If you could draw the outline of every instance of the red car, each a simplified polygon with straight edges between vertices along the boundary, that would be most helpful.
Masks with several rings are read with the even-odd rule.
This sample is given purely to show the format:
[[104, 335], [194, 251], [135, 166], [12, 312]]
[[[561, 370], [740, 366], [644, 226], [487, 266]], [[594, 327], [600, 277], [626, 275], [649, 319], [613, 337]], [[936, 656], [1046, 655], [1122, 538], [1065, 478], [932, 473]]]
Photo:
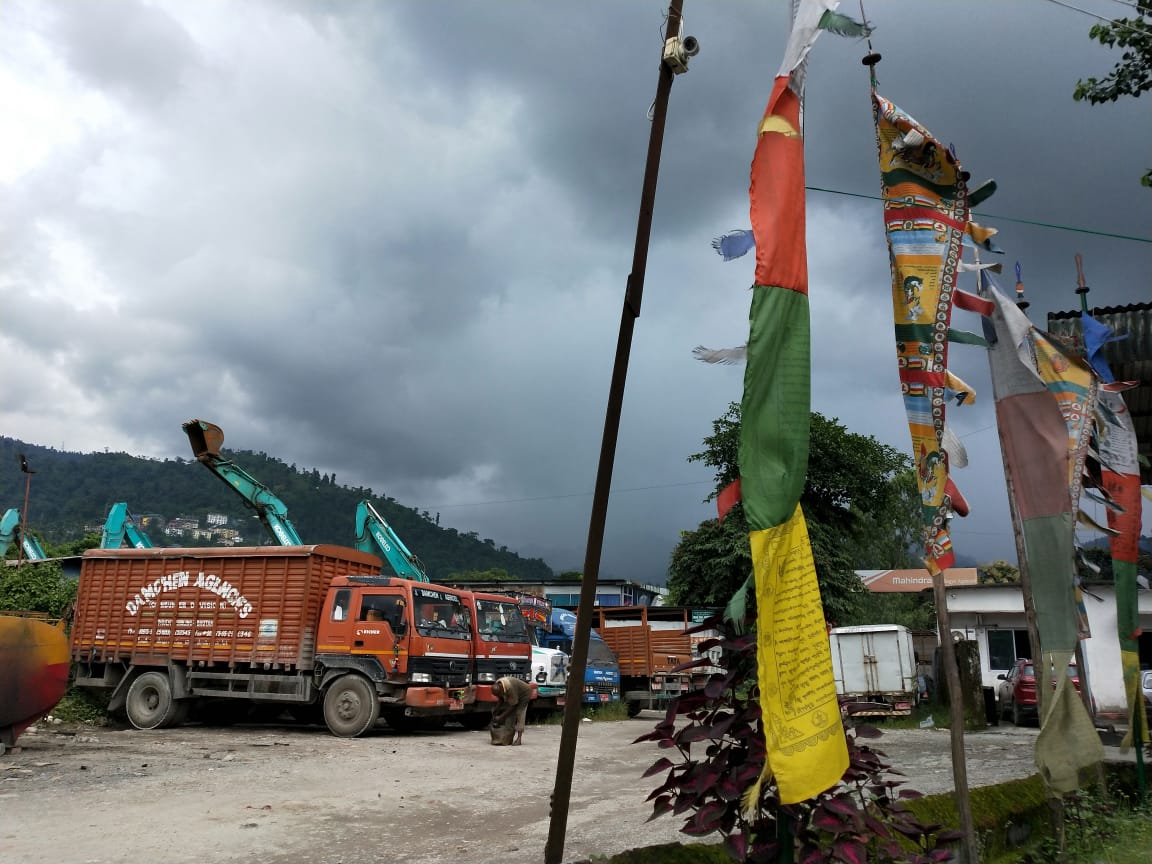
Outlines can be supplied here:
[[[1022, 725], [1023, 719], [1038, 720], [1037, 694], [1035, 672], [1032, 661], [1028, 659], [1018, 659], [1008, 673], [996, 676], [1000, 681], [997, 696], [999, 714], [1002, 718], [1011, 713], [1011, 718], [1014, 725]], [[1068, 664], [1067, 673], [1079, 694], [1080, 682], [1075, 662]]]

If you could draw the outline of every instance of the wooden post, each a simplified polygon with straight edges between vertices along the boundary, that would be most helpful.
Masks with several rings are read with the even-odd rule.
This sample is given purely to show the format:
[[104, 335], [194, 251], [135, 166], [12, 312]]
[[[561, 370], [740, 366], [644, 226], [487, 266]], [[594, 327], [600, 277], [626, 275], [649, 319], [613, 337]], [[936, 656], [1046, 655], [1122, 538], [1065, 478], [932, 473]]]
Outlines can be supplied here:
[[945, 668], [945, 678], [949, 695], [949, 705], [951, 753], [956, 804], [962, 836], [961, 864], [979, 864], [979, 854], [975, 835], [967, 777], [964, 738], [964, 699], [952, 636], [943, 572], [935, 572], [932, 576], [938, 628], [941, 635], [941, 658]]

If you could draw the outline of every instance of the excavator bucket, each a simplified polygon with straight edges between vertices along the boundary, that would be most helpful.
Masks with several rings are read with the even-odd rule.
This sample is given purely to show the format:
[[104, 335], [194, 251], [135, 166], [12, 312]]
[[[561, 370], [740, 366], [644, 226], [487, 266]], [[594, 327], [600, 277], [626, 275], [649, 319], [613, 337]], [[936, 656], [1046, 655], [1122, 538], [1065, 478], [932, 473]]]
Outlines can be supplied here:
[[221, 427], [209, 422], [195, 419], [181, 425], [188, 437], [195, 457], [200, 461], [207, 461], [209, 457], [221, 458], [219, 453], [225, 439]]

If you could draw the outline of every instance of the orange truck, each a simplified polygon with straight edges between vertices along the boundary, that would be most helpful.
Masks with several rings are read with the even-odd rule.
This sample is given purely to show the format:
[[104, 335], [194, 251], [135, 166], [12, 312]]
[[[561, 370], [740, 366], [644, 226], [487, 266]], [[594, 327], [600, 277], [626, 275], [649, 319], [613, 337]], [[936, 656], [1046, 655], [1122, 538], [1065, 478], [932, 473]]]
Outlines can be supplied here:
[[432, 584], [380, 575], [380, 558], [338, 545], [215, 548], [94, 549], [86, 551], [81, 568], [70, 649], [78, 686], [111, 690], [110, 710], [124, 710], [133, 726], [144, 730], [178, 725], [191, 710], [247, 703], [319, 714], [334, 735], [354, 738], [369, 731], [381, 717], [397, 730], [409, 728], [423, 718], [438, 721], [463, 717], [474, 698], [471, 613], [461, 591]]
[[687, 610], [677, 607], [626, 606], [596, 608], [595, 628], [616, 657], [619, 666], [621, 697], [626, 703], [629, 716], [635, 716], [644, 708], [665, 708], [668, 701], [692, 689], [693, 681], [691, 672], [674, 670], [695, 659], [692, 637], [685, 632], [691, 625]]

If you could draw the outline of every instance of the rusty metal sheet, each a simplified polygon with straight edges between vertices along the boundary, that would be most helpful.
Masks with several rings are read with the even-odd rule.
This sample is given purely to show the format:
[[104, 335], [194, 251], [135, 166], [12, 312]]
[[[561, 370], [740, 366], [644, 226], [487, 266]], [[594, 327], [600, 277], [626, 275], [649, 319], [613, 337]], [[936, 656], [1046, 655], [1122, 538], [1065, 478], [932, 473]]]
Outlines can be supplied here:
[[67, 635], [62, 624], [37, 617], [3, 613], [0, 617], [0, 744], [11, 747], [19, 735], [30, 725], [46, 715], [63, 697], [68, 682], [69, 664]]

